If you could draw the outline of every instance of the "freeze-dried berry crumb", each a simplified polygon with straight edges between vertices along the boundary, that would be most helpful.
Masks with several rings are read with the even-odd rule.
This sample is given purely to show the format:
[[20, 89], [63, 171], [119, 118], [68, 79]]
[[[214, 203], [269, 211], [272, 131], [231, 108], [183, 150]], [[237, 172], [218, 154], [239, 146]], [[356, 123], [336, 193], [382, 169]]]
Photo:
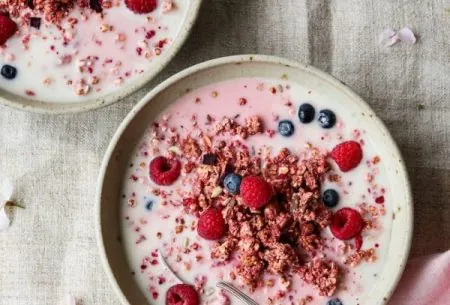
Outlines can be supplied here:
[[362, 247], [363, 243], [363, 239], [361, 234], [358, 234], [355, 238], [355, 248], [358, 252]]

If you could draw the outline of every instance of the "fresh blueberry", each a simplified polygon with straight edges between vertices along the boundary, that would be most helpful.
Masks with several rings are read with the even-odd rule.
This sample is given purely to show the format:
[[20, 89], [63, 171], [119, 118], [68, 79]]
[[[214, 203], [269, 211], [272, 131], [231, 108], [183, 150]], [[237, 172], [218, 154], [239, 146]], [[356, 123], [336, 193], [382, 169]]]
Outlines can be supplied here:
[[287, 137], [289, 137], [294, 133], [295, 129], [295, 128], [292, 122], [288, 120], [283, 120], [279, 122], [278, 130], [281, 135]]
[[328, 305], [343, 305], [343, 303], [337, 298], [332, 299], [328, 300], [329, 301], [325, 304]]
[[233, 173], [231, 173], [227, 175], [224, 180], [224, 185], [228, 192], [229, 192], [232, 194], [238, 194], [240, 190], [240, 187], [242, 178], [240, 175]]
[[300, 122], [305, 123], [309, 123], [313, 121], [315, 116], [315, 109], [311, 104], [305, 103], [299, 107], [298, 115]]
[[327, 129], [331, 128], [335, 125], [336, 121], [336, 117], [333, 111], [326, 109], [319, 111], [318, 121], [321, 126], [321, 127]]
[[333, 189], [328, 189], [323, 193], [322, 198], [322, 200], [324, 204], [328, 207], [334, 207], [338, 204], [339, 200], [339, 196], [338, 192]]
[[150, 200], [145, 204], [145, 208], [150, 211], [151, 210], [152, 210], [154, 202], [153, 200]]
[[14, 67], [6, 64], [2, 66], [1, 71], [0, 70], [1, 75], [8, 79], [13, 79], [16, 77], [17, 73], [17, 69]]
[[322, 128], [328, 129], [333, 127], [336, 123], [336, 117], [333, 111], [332, 111], [328, 109], [324, 109], [319, 112], [318, 118], [319, 124], [320, 124]]

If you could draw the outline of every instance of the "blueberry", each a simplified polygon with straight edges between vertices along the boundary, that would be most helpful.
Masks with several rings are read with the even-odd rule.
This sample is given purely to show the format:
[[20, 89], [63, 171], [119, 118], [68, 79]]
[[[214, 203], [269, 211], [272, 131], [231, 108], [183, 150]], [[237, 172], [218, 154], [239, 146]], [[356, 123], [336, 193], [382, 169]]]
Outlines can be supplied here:
[[298, 115], [300, 122], [305, 123], [309, 123], [313, 121], [315, 116], [315, 109], [311, 104], [305, 103], [299, 107]]
[[278, 130], [281, 135], [287, 137], [291, 136], [294, 133], [295, 129], [295, 128], [292, 122], [288, 120], [283, 120], [279, 122]]
[[322, 198], [323, 203], [328, 207], [334, 207], [338, 204], [339, 200], [339, 196], [338, 192], [333, 189], [328, 189], [323, 193]]
[[325, 304], [328, 305], [343, 305], [343, 303], [337, 298], [333, 298], [335, 299], [331, 299]]
[[319, 111], [318, 121], [321, 126], [321, 127], [327, 129], [331, 128], [335, 125], [336, 121], [336, 117], [333, 111], [326, 109]]
[[224, 180], [224, 185], [228, 192], [229, 192], [232, 194], [238, 194], [240, 190], [240, 187], [242, 178], [240, 175], [233, 173], [231, 173], [227, 175]]
[[153, 200], [150, 200], [146, 203], [145, 208], [150, 211], [151, 210], [152, 210], [154, 202]]
[[16, 77], [17, 73], [17, 69], [14, 67], [6, 64], [2, 66], [1, 71], [0, 70], [1, 75], [8, 79], [13, 79]]

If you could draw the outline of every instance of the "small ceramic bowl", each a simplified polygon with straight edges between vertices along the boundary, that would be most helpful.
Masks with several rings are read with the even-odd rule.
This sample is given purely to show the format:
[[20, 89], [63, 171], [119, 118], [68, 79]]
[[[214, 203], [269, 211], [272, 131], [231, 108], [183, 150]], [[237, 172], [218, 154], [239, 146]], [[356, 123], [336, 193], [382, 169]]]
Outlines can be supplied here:
[[151, 121], [171, 102], [175, 101], [189, 91], [210, 84], [238, 77], [258, 77], [279, 78], [283, 75], [289, 75], [289, 80], [320, 90], [322, 94], [333, 97], [333, 101], [349, 104], [360, 116], [361, 126], [370, 133], [380, 152], [380, 157], [385, 161], [391, 188], [395, 190], [393, 197], [395, 218], [392, 225], [391, 241], [388, 250], [388, 257], [383, 269], [379, 271], [376, 283], [367, 299], [361, 300], [364, 305], [378, 305], [385, 304], [394, 290], [406, 263], [411, 241], [413, 225], [413, 207], [409, 182], [403, 161], [397, 146], [384, 125], [365, 102], [342, 83], [330, 76], [312, 67], [300, 64], [284, 59], [274, 57], [255, 55], [243, 55], [216, 59], [196, 65], [173, 76], [159, 85], [150, 92], [138, 103], [121, 124], [113, 138], [106, 152], [100, 172], [98, 184], [96, 215], [96, 228], [101, 259], [109, 279], [123, 304], [130, 305], [139, 305], [148, 303], [130, 273], [120, 239], [119, 201], [121, 186], [131, 153]]
[[41, 113], [49, 113], [53, 114], [64, 113], [75, 113], [99, 108], [113, 103], [118, 101], [136, 91], [142, 87], [152, 79], [171, 61], [183, 44], [188, 36], [194, 24], [201, 6], [202, 0], [188, 0], [189, 5], [186, 12], [185, 19], [182, 24], [175, 39], [168, 49], [152, 62], [151, 68], [146, 71], [139, 77], [125, 84], [117, 90], [107, 95], [102, 97], [85, 100], [78, 102], [64, 102], [58, 103], [39, 100], [31, 99], [13, 94], [4, 90], [0, 89], [0, 103], [14, 108]]

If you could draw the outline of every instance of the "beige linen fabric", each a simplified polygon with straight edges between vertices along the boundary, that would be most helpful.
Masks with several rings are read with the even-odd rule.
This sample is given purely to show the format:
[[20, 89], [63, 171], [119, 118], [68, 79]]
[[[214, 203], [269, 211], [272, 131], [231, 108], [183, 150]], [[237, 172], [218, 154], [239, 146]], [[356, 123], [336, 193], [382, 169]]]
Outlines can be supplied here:
[[[190, 38], [172, 63], [146, 88], [116, 104], [96, 111], [72, 115], [41, 115], [0, 107], [0, 174], [14, 179], [19, 199], [28, 208], [14, 211], [12, 226], [6, 232], [0, 232], [0, 305], [12, 305], [59, 304], [58, 300], [67, 293], [71, 293], [82, 300], [83, 305], [117, 305], [118, 301], [103, 272], [97, 253], [93, 222], [94, 201], [97, 175], [103, 154], [116, 128], [135, 103], [156, 84], [184, 68], [211, 58], [242, 53], [258, 53], [276, 55], [311, 64], [331, 74], [344, 82], [364, 98], [386, 123], [404, 154], [411, 178], [415, 197], [415, 228], [412, 257], [450, 249], [450, 14], [445, 8], [450, 8], [450, 1], [441, 0], [399, 1], [381, 0], [205, 0], [197, 23]], [[378, 35], [387, 27], [400, 28], [409, 25], [419, 36], [417, 45], [398, 44], [390, 49], [379, 46]]]

